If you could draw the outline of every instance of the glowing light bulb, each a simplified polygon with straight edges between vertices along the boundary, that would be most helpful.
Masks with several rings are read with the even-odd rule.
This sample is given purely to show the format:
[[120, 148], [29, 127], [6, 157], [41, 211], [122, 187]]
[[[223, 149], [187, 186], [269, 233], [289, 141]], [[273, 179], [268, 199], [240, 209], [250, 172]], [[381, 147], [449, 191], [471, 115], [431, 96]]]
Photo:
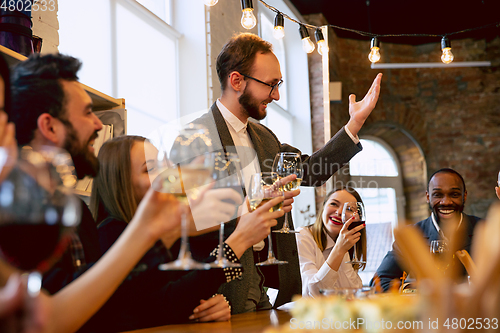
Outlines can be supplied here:
[[371, 50], [368, 57], [371, 62], [374, 63], [379, 61], [380, 59], [380, 43], [376, 37], [373, 37], [371, 41]]
[[318, 47], [318, 53], [321, 55], [327, 55], [329, 51], [329, 48], [327, 42], [325, 41], [324, 37], [320, 28], [317, 28], [315, 32], [315, 35]]
[[204, 0], [206, 6], [213, 6], [218, 3], [218, 0]]
[[243, 12], [242, 16], [241, 21], [242, 26], [246, 29], [252, 29], [256, 24], [256, 18], [253, 13], [253, 8], [246, 8], [241, 12]]
[[446, 64], [448, 64], [452, 62], [454, 58], [454, 56], [452, 52], [451, 53], [451, 48], [446, 48], [442, 50], [443, 52], [441, 58], [442, 62]]
[[448, 38], [447, 37], [443, 37], [441, 41], [442, 54], [441, 59], [443, 63], [448, 64], [452, 62], [454, 58], [454, 56], [452, 52], [451, 51], [451, 44]]
[[284, 18], [283, 16], [279, 11], [275, 17], [274, 24], [274, 29], [273, 34], [274, 38], [278, 39], [282, 39], [285, 35], [284, 26]]
[[273, 32], [273, 34], [274, 38], [279, 39], [280, 39], [284, 38], [285, 34], [284, 27], [279, 26], [275, 26]]
[[322, 40], [317, 43], [318, 45], [318, 52], [320, 55], [324, 55], [328, 54], [329, 50], [328, 43], [327, 45], [326, 41]]
[[308, 53], [312, 53], [314, 51], [315, 47], [314, 43], [311, 40], [308, 32], [306, 27], [304, 25], [300, 24], [299, 27], [299, 31], [301, 36], [302, 42], [302, 46], [304, 51]]
[[302, 39], [302, 44], [303, 50], [307, 53], [311, 53], [315, 50], [315, 46], [313, 42], [311, 41], [310, 37], [305, 37], [307, 38]]
[[370, 52], [368, 57], [371, 62], [374, 63], [379, 61], [380, 59], [380, 52], [378, 47], [373, 47]]

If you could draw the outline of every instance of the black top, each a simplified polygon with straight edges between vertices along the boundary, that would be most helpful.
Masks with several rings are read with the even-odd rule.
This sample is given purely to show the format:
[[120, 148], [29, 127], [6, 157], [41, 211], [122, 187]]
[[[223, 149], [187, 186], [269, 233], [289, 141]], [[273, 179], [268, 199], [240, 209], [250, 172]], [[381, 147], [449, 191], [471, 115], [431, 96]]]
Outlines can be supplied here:
[[[200, 300], [212, 297], [226, 280], [223, 270], [219, 269], [186, 272], [182, 271], [160, 271], [157, 266], [161, 263], [171, 261], [168, 250], [158, 241], [144, 256], [139, 262], [114, 294], [80, 331], [85, 332], [116, 332], [163, 325], [188, 322], [194, 308], [200, 304]], [[127, 223], [118, 219], [108, 218], [98, 228], [99, 243], [103, 253], [107, 250], [127, 227]], [[206, 261], [214, 261], [213, 257]]]
[[91, 213], [86, 204], [81, 199], [81, 220], [76, 232], [82, 244], [83, 250], [85, 257], [86, 267], [76, 267], [75, 268], [69, 246], [64, 253], [60, 260], [47, 272], [43, 275], [43, 288], [45, 289], [51, 294], [55, 293], [71, 282], [83, 273], [99, 259], [101, 255], [96, 225]]

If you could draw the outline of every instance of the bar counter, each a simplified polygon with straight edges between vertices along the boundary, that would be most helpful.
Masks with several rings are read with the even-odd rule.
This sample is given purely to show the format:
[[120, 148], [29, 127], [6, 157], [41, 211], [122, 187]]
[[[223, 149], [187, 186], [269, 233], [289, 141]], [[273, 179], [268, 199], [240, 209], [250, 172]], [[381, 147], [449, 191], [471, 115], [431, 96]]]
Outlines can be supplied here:
[[192, 323], [173, 325], [169, 325], [138, 330], [130, 331], [125, 333], [153, 333], [176, 332], [199, 333], [260, 333], [270, 326], [276, 327], [290, 322], [291, 315], [288, 311], [274, 310], [263, 310], [265, 311], [251, 312], [232, 316], [230, 321], [224, 322], [196, 323]]

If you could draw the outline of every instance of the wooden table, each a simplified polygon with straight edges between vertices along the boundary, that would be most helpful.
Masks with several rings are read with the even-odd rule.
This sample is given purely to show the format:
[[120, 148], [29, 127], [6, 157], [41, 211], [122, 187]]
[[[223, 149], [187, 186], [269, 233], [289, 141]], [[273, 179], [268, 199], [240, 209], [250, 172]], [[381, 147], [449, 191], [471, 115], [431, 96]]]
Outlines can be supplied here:
[[169, 325], [139, 330], [131, 331], [128, 333], [152, 333], [175, 332], [200, 333], [260, 333], [270, 326], [279, 326], [290, 322], [291, 316], [289, 312], [277, 310], [264, 310], [266, 311], [251, 312], [237, 315], [233, 315], [230, 321], [226, 322], [196, 323]]

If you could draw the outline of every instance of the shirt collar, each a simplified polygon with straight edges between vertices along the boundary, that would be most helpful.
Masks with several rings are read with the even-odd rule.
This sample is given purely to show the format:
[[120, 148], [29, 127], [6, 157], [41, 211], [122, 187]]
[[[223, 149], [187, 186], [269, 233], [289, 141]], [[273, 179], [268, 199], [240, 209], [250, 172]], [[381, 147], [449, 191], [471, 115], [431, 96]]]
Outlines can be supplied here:
[[221, 99], [217, 99], [216, 104], [219, 110], [228, 124], [238, 133], [241, 131], [246, 130], [247, 124], [248, 124], [248, 120], [244, 123], [239, 120], [229, 109], [224, 106], [220, 100]]
[[[434, 226], [438, 232], [438, 233], [443, 240], [448, 240], [446, 236], [444, 234], [442, 230], [438, 224], [435, 217], [434, 212], [432, 212], [431, 215], [432, 221]], [[461, 217], [459, 223], [457, 227], [457, 231], [459, 227], [460, 228], [461, 225], [463, 220], [463, 213], [461, 213]]]
[[335, 241], [328, 235], [329, 234], [325, 232], [326, 238], [326, 243], [325, 250], [332, 248], [335, 246]]

